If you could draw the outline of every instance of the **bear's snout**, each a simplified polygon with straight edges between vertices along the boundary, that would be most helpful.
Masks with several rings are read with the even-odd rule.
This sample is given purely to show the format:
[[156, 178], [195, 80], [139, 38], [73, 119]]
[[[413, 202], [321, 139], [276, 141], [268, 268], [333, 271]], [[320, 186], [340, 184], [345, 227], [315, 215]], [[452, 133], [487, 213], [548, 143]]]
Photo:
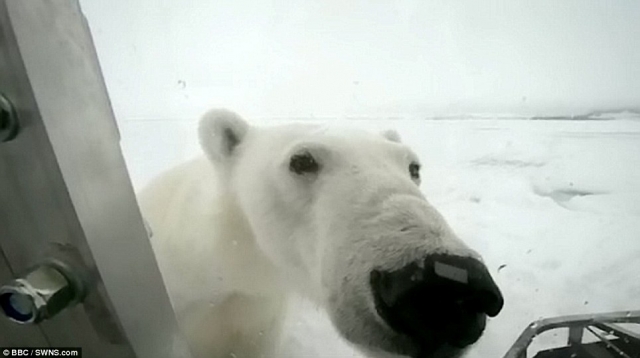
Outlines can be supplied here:
[[501, 311], [503, 304], [503, 297], [484, 264], [474, 258], [440, 254], [433, 254], [420, 261], [394, 271], [375, 270], [371, 272], [370, 281], [377, 313], [393, 330], [408, 337], [417, 347], [420, 357], [429, 357], [437, 351], [443, 349], [461, 349], [477, 341], [485, 328], [486, 316], [495, 316]]

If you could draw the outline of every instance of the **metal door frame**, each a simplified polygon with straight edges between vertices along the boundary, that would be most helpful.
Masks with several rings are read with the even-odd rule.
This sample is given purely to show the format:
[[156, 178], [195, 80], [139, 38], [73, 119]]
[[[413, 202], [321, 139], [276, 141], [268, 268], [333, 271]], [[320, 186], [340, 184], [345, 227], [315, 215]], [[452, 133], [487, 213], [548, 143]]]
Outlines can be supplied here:
[[52, 256], [73, 261], [73, 265], [87, 281], [88, 293], [82, 302], [35, 326], [18, 326], [7, 321], [0, 322], [0, 346], [35, 345], [82, 347], [86, 357], [191, 357], [180, 332], [145, 229], [119, 144], [120, 138], [89, 30], [77, 0], [54, 0], [42, 1], [0, 0], [0, 91], [13, 105], [21, 128], [15, 138], [0, 145], [0, 280], [15, 277]]

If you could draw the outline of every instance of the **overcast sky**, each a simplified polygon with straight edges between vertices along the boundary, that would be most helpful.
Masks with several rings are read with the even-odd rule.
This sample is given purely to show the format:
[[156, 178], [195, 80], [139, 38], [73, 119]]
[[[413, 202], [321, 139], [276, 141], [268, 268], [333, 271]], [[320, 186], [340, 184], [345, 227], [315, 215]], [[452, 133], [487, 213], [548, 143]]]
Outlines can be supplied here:
[[364, 114], [413, 114], [474, 112], [555, 113], [569, 114], [609, 107], [640, 107], [640, 0], [515, 1], [363, 1], [325, 0], [303, 1], [283, 0], [261, 1], [237, 0], [220, 1], [190, 0], [80, 0], [91, 27], [115, 110], [119, 119], [192, 118], [211, 106], [224, 106], [255, 116], [290, 116]]

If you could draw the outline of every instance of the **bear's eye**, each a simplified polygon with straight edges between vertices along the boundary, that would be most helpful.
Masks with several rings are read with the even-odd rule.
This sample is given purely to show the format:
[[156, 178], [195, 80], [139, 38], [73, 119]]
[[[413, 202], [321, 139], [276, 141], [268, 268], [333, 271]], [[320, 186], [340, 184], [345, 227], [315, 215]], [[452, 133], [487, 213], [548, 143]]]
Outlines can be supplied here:
[[303, 153], [296, 154], [291, 157], [290, 161], [289, 170], [299, 175], [310, 173], [317, 173], [319, 170], [319, 166], [313, 156], [308, 152], [301, 152]]
[[417, 163], [414, 162], [409, 165], [409, 172], [412, 179], [420, 179], [420, 165]]

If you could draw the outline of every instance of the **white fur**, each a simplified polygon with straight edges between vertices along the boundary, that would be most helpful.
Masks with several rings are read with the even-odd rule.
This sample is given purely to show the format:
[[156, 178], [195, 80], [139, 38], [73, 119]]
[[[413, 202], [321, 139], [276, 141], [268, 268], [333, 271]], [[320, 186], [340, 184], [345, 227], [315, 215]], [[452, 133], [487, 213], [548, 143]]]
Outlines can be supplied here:
[[[405, 342], [376, 315], [369, 286], [369, 274], [373, 268], [396, 269], [436, 251], [477, 256], [458, 239], [437, 211], [430, 206], [409, 173], [408, 165], [419, 160], [394, 131], [381, 134], [331, 129], [310, 125], [294, 125], [265, 128], [248, 126], [236, 113], [216, 109], [205, 115], [200, 124], [200, 138], [206, 157], [182, 165], [158, 177], [140, 195], [141, 208], [153, 231], [152, 243], [181, 325], [197, 357], [277, 357], [277, 344], [288, 295], [298, 292], [324, 307], [341, 335], [373, 356], [389, 357]], [[290, 157], [302, 151], [310, 152], [320, 165], [319, 173], [299, 175], [289, 170]]]

